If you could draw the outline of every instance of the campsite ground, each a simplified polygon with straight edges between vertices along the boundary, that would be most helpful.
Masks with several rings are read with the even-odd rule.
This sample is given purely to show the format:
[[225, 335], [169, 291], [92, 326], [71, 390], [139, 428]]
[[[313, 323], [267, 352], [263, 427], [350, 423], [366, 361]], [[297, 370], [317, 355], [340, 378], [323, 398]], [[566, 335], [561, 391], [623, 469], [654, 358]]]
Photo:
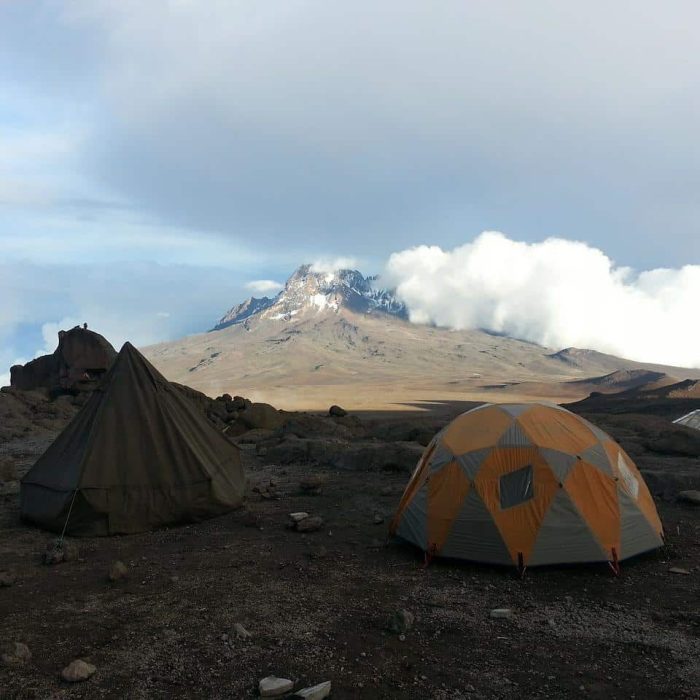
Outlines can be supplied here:
[[[15, 585], [0, 589], [1, 641], [24, 641], [34, 655], [28, 666], [0, 668], [0, 698], [43, 698], [256, 697], [258, 679], [271, 674], [293, 679], [299, 688], [331, 679], [334, 698], [640, 698], [700, 698], [700, 509], [660, 500], [658, 506], [668, 536], [665, 548], [624, 564], [619, 579], [603, 566], [530, 570], [521, 581], [512, 570], [439, 561], [424, 569], [417, 551], [394, 541], [384, 546], [388, 523], [408, 475], [390, 471], [327, 470], [328, 480], [318, 496], [302, 493], [298, 481], [314, 471], [311, 466], [275, 466], [256, 456], [254, 443], [244, 449], [251, 489], [245, 509], [199, 524], [126, 537], [78, 539], [79, 560], [48, 567], [39, 563], [51, 535], [18, 523], [18, 498], [11, 490], [0, 498], [0, 568], [15, 572]], [[0, 454], [23, 472], [55, 435], [47, 433], [15, 439], [0, 446]], [[69, 685], [60, 680], [60, 670], [77, 657], [97, 665], [97, 673], [85, 683]], [[286, 529], [289, 512], [306, 511], [325, 518], [323, 529], [306, 535]], [[646, 452], [634, 456], [657, 466], [661, 474], [681, 459], [685, 469], [698, 468], [697, 459]], [[402, 638], [386, 628], [391, 615], [402, 608], [415, 614], [415, 624]], [[119, 558], [130, 568], [127, 579], [111, 584], [107, 576], [111, 563]], [[616, 417], [613, 422], [632, 448], [634, 429]], [[491, 619], [493, 608], [513, 608], [513, 619]], [[238, 639], [233, 628], [238, 621], [253, 635], [249, 640]], [[273, 499], [260, 496], [273, 479]], [[673, 566], [691, 572], [686, 575], [669, 572]], [[440, 414], [446, 421], [451, 411], [443, 407]]]

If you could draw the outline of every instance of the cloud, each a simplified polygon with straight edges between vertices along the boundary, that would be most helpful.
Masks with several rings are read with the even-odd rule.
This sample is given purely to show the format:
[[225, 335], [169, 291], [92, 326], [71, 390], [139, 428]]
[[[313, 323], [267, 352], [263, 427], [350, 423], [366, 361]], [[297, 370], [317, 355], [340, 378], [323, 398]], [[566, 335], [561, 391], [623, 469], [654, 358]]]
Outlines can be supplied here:
[[359, 267], [359, 263], [357, 259], [353, 257], [346, 257], [330, 257], [318, 259], [312, 263], [311, 268], [312, 271], [318, 273], [331, 273], [345, 269], [356, 269]]
[[[341, 3], [289, 0], [283, 6], [215, 0], [205, 3], [168, 0], [76, 0], [44, 3], [42, 13], [7, 2], [0, 16], [0, 79], [4, 104], [21, 105], [22, 128], [57, 137], [47, 143], [59, 158], [62, 138], [68, 139], [71, 183], [87, 183], [108, 201], [113, 197], [169, 226], [269, 244], [277, 242], [306, 253], [319, 243], [333, 255], [352, 245], [357, 254], [381, 256], [430, 237], [444, 245], [456, 245], [464, 231], [495, 227], [535, 239], [541, 232], [591, 238], [591, 243], [650, 267], [700, 255], [698, 192], [700, 185], [700, 160], [695, 147], [700, 59], [693, 30], [700, 20], [698, 3], [680, 1], [668, 7], [640, 0], [631, 14], [627, 4], [541, 2], [535, 12], [527, 3], [441, 2], [439, 11], [422, 0]], [[42, 165], [37, 184], [56, 184], [46, 173], [63, 170]], [[18, 188], [9, 182], [4, 197], [17, 196]], [[23, 149], [42, 141], [29, 138]]]
[[252, 292], [261, 294], [276, 293], [283, 288], [284, 284], [271, 280], [265, 280], [256, 280], [249, 282], [245, 285], [246, 289], [251, 290]]
[[396, 287], [398, 296], [408, 305], [411, 321], [461, 329], [482, 328], [535, 342], [557, 349], [569, 346], [595, 349], [636, 360], [700, 368], [700, 326], [694, 322], [700, 297], [700, 265], [687, 265], [678, 269], [655, 269], [636, 273], [627, 267], [617, 267], [605, 253], [584, 243], [554, 238], [532, 244], [512, 240], [498, 232], [484, 232], [471, 243], [448, 250], [435, 246], [420, 246], [391, 254], [382, 281]]

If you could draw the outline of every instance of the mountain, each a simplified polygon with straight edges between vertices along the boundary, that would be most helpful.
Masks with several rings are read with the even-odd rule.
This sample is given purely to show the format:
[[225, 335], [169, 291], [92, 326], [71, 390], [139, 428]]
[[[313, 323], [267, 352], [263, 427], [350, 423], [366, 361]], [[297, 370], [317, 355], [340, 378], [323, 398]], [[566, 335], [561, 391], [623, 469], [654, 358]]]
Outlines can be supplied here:
[[359, 313], [383, 313], [407, 319], [407, 311], [405, 305], [396, 299], [392, 291], [375, 288], [376, 277], [365, 277], [357, 270], [344, 269], [333, 272], [324, 272], [314, 271], [313, 266], [307, 264], [300, 266], [287, 281], [283, 290], [274, 298], [264, 297], [260, 299], [253, 297], [233, 307], [218, 321], [213, 330], [220, 330], [246, 321], [254, 316], [271, 320], [290, 320], [297, 316], [327, 310], [338, 312], [341, 307]]
[[320, 409], [336, 402], [356, 410], [405, 407], [431, 401], [559, 399], [577, 400], [596, 390], [597, 384], [570, 384], [576, 380], [607, 375], [616, 371], [641, 370], [700, 379], [700, 372], [634, 362], [593, 351], [571, 348], [561, 351], [480, 330], [456, 331], [408, 322], [406, 307], [388, 290], [375, 289], [376, 281], [352, 269], [323, 274], [304, 264], [290, 277], [282, 291], [275, 298], [250, 299], [225, 313], [213, 331], [142, 349], [145, 355], [172, 381], [186, 384], [214, 397], [223, 393], [238, 394], [289, 409]]

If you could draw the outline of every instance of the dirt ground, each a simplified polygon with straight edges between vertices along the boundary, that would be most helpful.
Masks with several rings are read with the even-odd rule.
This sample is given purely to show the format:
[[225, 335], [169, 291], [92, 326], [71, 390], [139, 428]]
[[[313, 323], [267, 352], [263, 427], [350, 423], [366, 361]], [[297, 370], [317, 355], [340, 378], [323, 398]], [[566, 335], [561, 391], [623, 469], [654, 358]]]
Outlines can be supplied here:
[[[385, 544], [388, 524], [409, 474], [396, 472], [326, 471], [329, 479], [319, 495], [307, 495], [299, 489], [299, 479], [317, 471], [312, 466], [274, 466], [255, 456], [255, 445], [246, 445], [244, 454], [250, 487], [246, 508], [203, 523], [125, 537], [76, 539], [80, 559], [53, 566], [41, 565], [41, 555], [53, 535], [19, 523], [17, 489], [0, 490], [0, 570], [11, 570], [17, 578], [13, 586], [0, 589], [0, 641], [26, 642], [33, 656], [25, 667], [0, 666], [0, 698], [256, 698], [259, 679], [271, 674], [294, 680], [297, 688], [332, 680], [333, 698], [415, 698], [441, 700], [468, 698], [700, 698], [700, 509], [660, 500], [658, 505], [668, 538], [665, 548], [625, 563], [617, 579], [605, 565], [530, 569], [521, 581], [514, 570], [437, 560], [424, 569], [421, 553], [396, 541]], [[8, 440], [0, 449], [0, 456], [22, 474], [56, 435], [50, 432]], [[96, 665], [97, 673], [85, 683], [70, 685], [61, 680], [60, 671], [76, 657]], [[302, 510], [325, 518], [323, 529], [306, 535], [287, 529], [288, 513]], [[415, 614], [415, 624], [402, 638], [387, 628], [391, 616], [401, 608]], [[109, 565], [118, 558], [129, 567], [127, 579], [114, 583], [108, 580]], [[492, 619], [489, 614], [493, 608], [513, 608], [513, 619]], [[239, 640], [233, 624], [241, 623], [253, 637]], [[261, 497], [272, 479], [277, 498]], [[688, 575], [669, 572], [671, 566], [688, 570]]]

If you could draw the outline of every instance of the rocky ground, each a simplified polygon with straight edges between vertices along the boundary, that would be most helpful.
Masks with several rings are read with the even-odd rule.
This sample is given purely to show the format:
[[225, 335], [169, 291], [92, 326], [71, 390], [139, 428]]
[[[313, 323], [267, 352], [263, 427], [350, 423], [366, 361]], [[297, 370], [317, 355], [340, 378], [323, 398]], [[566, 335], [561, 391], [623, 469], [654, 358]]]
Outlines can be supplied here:
[[[289, 679], [299, 688], [331, 680], [333, 698], [640, 698], [700, 698], [700, 507], [674, 501], [676, 488], [700, 488], [698, 456], [677, 435], [664, 417], [641, 418], [597, 413], [596, 421], [618, 438], [643, 468], [656, 472], [659, 510], [668, 536], [665, 548], [624, 564], [618, 579], [604, 565], [530, 570], [521, 581], [512, 570], [437, 560], [425, 569], [419, 552], [398, 542], [385, 543], [388, 524], [422, 443], [463, 406], [437, 406], [427, 414], [320, 417], [285, 413], [276, 426], [231, 430], [243, 451], [250, 484], [246, 508], [203, 523], [126, 537], [72, 540], [78, 549], [70, 561], [47, 567], [40, 562], [52, 535], [18, 522], [17, 481], [77, 407], [56, 416], [52, 405], [25, 400], [29, 430], [7, 431], [0, 444], [0, 645], [25, 643], [30, 653], [0, 664], [0, 698], [193, 697], [256, 698], [260, 679], [272, 674]], [[96, 667], [88, 681], [69, 684], [60, 674], [76, 658]], [[302, 511], [323, 519], [319, 528], [308, 532], [289, 529], [289, 514]], [[505, 618], [493, 618], [492, 610], [509, 609]], [[680, 483], [672, 480], [679, 469], [685, 474]], [[126, 567], [115, 575], [116, 560]]]

